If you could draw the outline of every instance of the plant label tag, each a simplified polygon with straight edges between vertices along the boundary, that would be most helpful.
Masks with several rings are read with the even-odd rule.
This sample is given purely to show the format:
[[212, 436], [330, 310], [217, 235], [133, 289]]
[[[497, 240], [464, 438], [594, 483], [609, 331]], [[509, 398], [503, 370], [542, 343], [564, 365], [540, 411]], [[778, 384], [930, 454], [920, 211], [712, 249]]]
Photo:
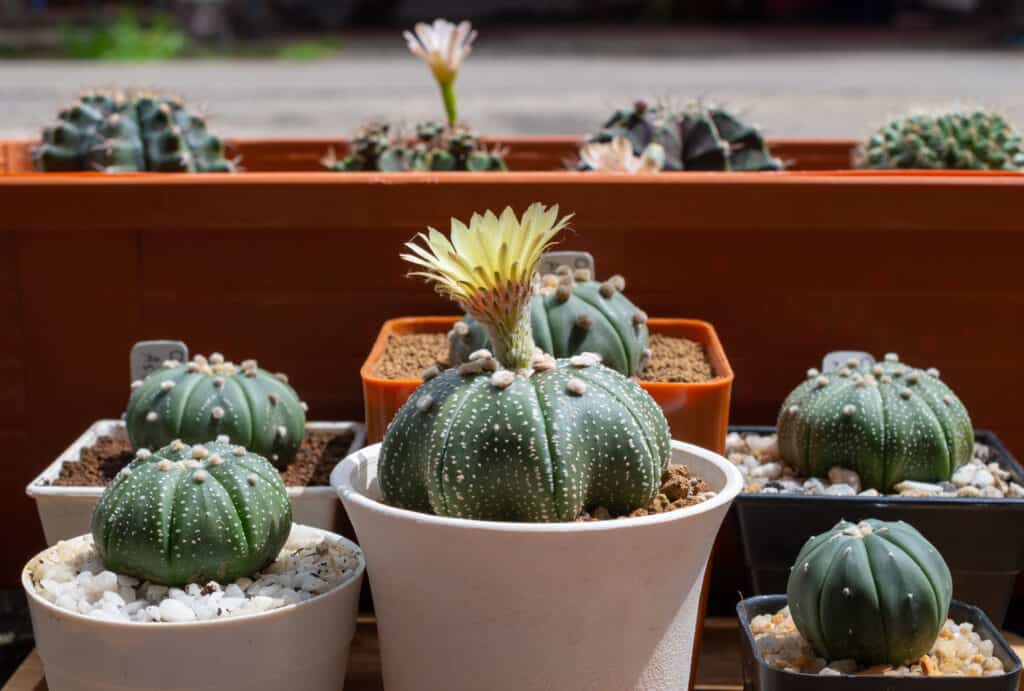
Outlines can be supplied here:
[[189, 355], [188, 347], [183, 341], [175, 340], [148, 340], [135, 343], [131, 350], [130, 357], [130, 365], [131, 381], [143, 380], [151, 373], [160, 368], [165, 361], [187, 362]]
[[553, 273], [561, 266], [568, 266], [574, 269], [584, 269], [589, 270], [592, 276], [596, 276], [594, 258], [589, 252], [575, 251], [552, 251], [544, 254], [541, 259], [539, 267], [539, 271], [542, 275]]
[[832, 371], [848, 365], [848, 360], [855, 359], [860, 360], [868, 366], [873, 365], [876, 361], [874, 357], [869, 353], [862, 351], [843, 350], [839, 351], [833, 351], [826, 354], [823, 359], [822, 370], [824, 372]]

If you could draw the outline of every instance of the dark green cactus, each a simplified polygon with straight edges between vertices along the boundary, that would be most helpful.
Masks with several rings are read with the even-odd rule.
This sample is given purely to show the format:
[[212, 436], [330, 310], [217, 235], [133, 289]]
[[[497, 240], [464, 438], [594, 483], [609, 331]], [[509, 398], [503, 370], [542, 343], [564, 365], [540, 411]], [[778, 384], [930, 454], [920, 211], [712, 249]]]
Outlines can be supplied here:
[[335, 171], [375, 171], [379, 172], [432, 171], [467, 171], [482, 172], [507, 170], [501, 150], [486, 151], [472, 133], [461, 127], [450, 129], [434, 123], [425, 123], [417, 126], [415, 138], [403, 138], [392, 133], [389, 124], [375, 123], [362, 129], [351, 141], [349, 155], [340, 161], [329, 155], [323, 162], [327, 167]]
[[582, 510], [602, 506], [621, 516], [649, 503], [658, 491], [661, 473], [671, 459], [668, 426], [658, 405], [635, 382], [600, 364], [600, 358], [591, 352], [558, 361], [534, 347], [529, 313], [534, 274], [542, 252], [568, 219], [558, 220], [557, 211], [535, 203], [519, 219], [507, 208], [500, 219], [491, 212], [474, 216], [468, 227], [452, 219], [452, 243], [432, 228], [425, 249], [412, 242], [405, 258], [427, 270], [420, 272], [483, 324], [496, 355], [484, 350], [471, 354], [466, 363], [440, 374], [435, 368], [423, 374], [425, 380], [399, 411], [385, 435], [379, 458], [380, 482], [386, 501], [401, 508], [449, 516], [487, 520], [544, 522], [574, 520]]
[[810, 538], [801, 551], [791, 571], [787, 587], [787, 597], [791, 615], [800, 633], [821, 657], [831, 661], [853, 659], [865, 666], [880, 664], [899, 665], [915, 661], [930, 649], [947, 617], [952, 591], [952, 576], [941, 555], [917, 530], [903, 522], [885, 522], [869, 519], [856, 524], [842, 521], [827, 533]]
[[[632, 145], [634, 155], [641, 156], [653, 144], [659, 144], [663, 158], [662, 169], [666, 171], [766, 171], [781, 170], [784, 166], [779, 159], [772, 157], [759, 129], [742, 121], [723, 108], [694, 103], [680, 110], [639, 101], [630, 109], [616, 111], [597, 133], [588, 138], [588, 142], [609, 142], [618, 136], [625, 137]], [[587, 170], [586, 164], [581, 162], [580, 167]]]
[[304, 435], [306, 406], [288, 384], [284, 373], [272, 374], [259, 368], [255, 360], [246, 360], [239, 366], [227, 361], [217, 352], [207, 359], [199, 354], [188, 364], [169, 361], [142, 381], [135, 382], [125, 415], [127, 431], [134, 449], [163, 447], [178, 437], [188, 443], [198, 443], [225, 434], [236, 442], [269, 459], [276, 467], [283, 468], [290, 462], [301, 445]]
[[141, 172], [235, 172], [236, 163], [225, 158], [222, 140], [208, 132], [204, 119], [187, 109], [181, 101], [143, 92], [114, 92], [98, 91], [84, 94], [78, 103], [60, 112], [56, 125], [44, 129], [41, 143], [34, 150], [34, 159], [39, 170], [46, 172], [64, 171]]
[[933, 368], [925, 371], [903, 365], [895, 354], [888, 354], [883, 362], [871, 366], [853, 358], [844, 368], [823, 374], [814, 369], [808, 371], [806, 380], [791, 393], [783, 404], [778, 417], [778, 441], [782, 459], [806, 475], [824, 477], [832, 466], [848, 467], [859, 473], [864, 486], [886, 492], [903, 480], [934, 482], [948, 480], [956, 468], [972, 458], [974, 436], [969, 414], [957, 397], [939, 378], [939, 372]]
[[1024, 168], [1024, 153], [1019, 132], [997, 114], [981, 110], [917, 113], [890, 121], [870, 138], [861, 152], [861, 167], [877, 169], [928, 169], [1019, 170]]
[[[531, 329], [535, 343], [541, 350], [560, 359], [586, 352], [598, 353], [604, 365], [626, 376], [638, 376], [649, 358], [647, 316], [624, 295], [625, 281], [621, 276], [614, 276], [603, 282], [593, 281], [588, 270], [561, 266], [557, 273], [543, 276], [540, 289], [530, 302]], [[449, 333], [449, 361], [453, 366], [466, 362], [471, 352], [490, 346], [485, 327], [468, 314]]]
[[114, 572], [168, 585], [214, 581], [224, 583], [259, 572], [277, 557], [290, 533], [292, 519], [290, 502], [278, 472], [263, 458], [223, 438], [194, 447], [177, 440], [154, 453], [140, 448], [135, 459], [114, 478], [99, 500], [92, 518], [92, 532], [96, 548], [106, 567]]

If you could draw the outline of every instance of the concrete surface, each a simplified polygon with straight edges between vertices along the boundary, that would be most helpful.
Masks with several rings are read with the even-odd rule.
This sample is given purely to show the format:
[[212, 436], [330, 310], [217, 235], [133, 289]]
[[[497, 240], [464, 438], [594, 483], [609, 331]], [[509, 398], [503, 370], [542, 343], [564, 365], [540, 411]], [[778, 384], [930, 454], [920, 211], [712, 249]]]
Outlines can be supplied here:
[[[530, 35], [484, 36], [458, 78], [462, 117], [486, 134], [577, 133], [593, 130], [613, 109], [641, 96], [679, 101], [706, 96], [745, 112], [771, 136], [863, 136], [885, 116], [918, 106], [938, 106], [954, 100], [997, 107], [1024, 126], [1024, 92], [1019, 87], [1024, 68], [1024, 52], [947, 49], [930, 43], [909, 51], [892, 38], [857, 48], [835, 36], [777, 36], [768, 42], [738, 35], [634, 34], [621, 39], [612, 34], [576, 34], [549, 29]], [[408, 123], [443, 116], [440, 101], [426, 66], [408, 55], [396, 32], [352, 39], [335, 58], [314, 62], [285, 62], [265, 60], [187, 61], [139, 64], [21, 61], [0, 62], [0, 137], [31, 136], [83, 85], [129, 85], [157, 87], [182, 94], [206, 107], [218, 132], [228, 135], [346, 135], [370, 117]]]

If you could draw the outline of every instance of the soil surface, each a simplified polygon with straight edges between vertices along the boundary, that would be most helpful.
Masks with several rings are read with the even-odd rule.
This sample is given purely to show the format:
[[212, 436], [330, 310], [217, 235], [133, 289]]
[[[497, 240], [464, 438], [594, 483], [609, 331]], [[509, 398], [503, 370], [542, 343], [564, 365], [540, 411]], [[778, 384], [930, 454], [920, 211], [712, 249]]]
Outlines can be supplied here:
[[[705, 382], [715, 378], [703, 345], [690, 339], [653, 334], [650, 338], [651, 359], [639, 378], [641, 381], [687, 383]], [[374, 371], [375, 376], [391, 380], [406, 379], [420, 380], [423, 370], [435, 365], [447, 369], [448, 341], [444, 333], [426, 334], [390, 334], [385, 349]]]
[[599, 506], [588, 512], [584, 511], [576, 520], [585, 522], [618, 518], [637, 517], [663, 513], [680, 509], [704, 502], [716, 495], [702, 478], [691, 476], [688, 466], [673, 464], [663, 471], [659, 492], [647, 507], [636, 509], [627, 516], [613, 516], [606, 507]]
[[[280, 474], [285, 486], [328, 486], [330, 472], [348, 453], [354, 439], [354, 433], [350, 430], [339, 431], [307, 430], [303, 442], [294, 459]], [[121, 469], [136, 457], [127, 438], [100, 436], [92, 446], [82, 449], [79, 462], [69, 462], [62, 465], [60, 475], [52, 484], [56, 486], [105, 487]]]

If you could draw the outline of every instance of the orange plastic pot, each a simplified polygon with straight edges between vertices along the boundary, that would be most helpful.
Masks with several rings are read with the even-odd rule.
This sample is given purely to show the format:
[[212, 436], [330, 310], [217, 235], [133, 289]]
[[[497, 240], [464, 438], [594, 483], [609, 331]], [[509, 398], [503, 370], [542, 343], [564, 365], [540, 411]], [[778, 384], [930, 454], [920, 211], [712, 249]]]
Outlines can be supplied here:
[[[640, 385], [661, 405], [669, 424], [672, 438], [696, 444], [722, 453], [727, 432], [731, 392], [734, 376], [720, 341], [712, 325], [700, 320], [653, 318], [647, 322], [651, 333], [690, 339], [704, 345], [715, 379], [702, 383], [672, 383], [639, 381]], [[447, 333], [459, 317], [399, 317], [385, 322], [361, 370], [368, 443], [380, 441], [389, 422], [421, 382], [420, 378], [395, 380], [375, 376], [374, 372], [385, 350], [390, 336], [404, 334]]]

